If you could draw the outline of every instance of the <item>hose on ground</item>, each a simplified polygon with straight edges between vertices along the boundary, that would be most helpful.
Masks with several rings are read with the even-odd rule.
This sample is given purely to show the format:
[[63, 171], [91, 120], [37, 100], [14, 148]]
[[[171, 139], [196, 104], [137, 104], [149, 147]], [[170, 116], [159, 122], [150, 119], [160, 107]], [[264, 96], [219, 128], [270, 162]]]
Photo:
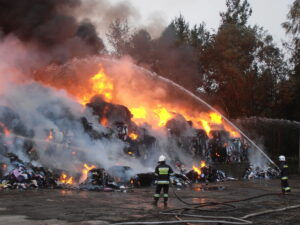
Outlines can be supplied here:
[[[252, 221], [244, 220], [251, 217], [253, 217], [268, 214], [270, 213], [284, 211], [293, 209], [300, 208], [300, 205], [292, 205], [294, 206], [289, 206], [287, 207], [269, 210], [261, 211], [262, 212], [253, 213], [246, 215], [240, 218], [232, 217], [215, 217], [217, 216], [211, 217], [207, 216], [195, 215], [190, 215], [186, 214], [180, 216], [186, 216], [204, 218], [214, 218], [217, 220], [190, 220], [170, 221], [163, 221], [135, 222], [124, 222], [109, 224], [112, 225], [136, 225], [141, 224], [139, 225], [150, 224], [170, 224], [191, 223], [213, 223], [234, 224], [242, 224], [240, 225], [249, 224], [253, 224], [253, 222]], [[228, 221], [224, 219], [229, 219]]]
[[221, 202], [216, 202], [198, 203], [189, 203], [185, 201], [180, 197], [177, 194], [172, 184], [171, 186], [172, 190], [176, 198], [183, 203], [187, 205], [191, 205], [203, 207], [207, 206], [218, 205], [223, 205], [231, 203], [246, 201], [252, 200], [258, 198], [269, 196], [276, 195], [281, 195], [278, 193], [271, 193], [263, 194], [246, 198], [245, 199], [233, 200]]
[[251, 221], [243, 222], [238, 222], [222, 220], [181, 220], [179, 221], [176, 220], [172, 221], [166, 221], [142, 222], [128, 222], [114, 223], [109, 225], [138, 225], [161, 224], [174, 224], [191, 223], [214, 223], [231, 224], [236, 224], [241, 225], [252, 224], [252, 222]]

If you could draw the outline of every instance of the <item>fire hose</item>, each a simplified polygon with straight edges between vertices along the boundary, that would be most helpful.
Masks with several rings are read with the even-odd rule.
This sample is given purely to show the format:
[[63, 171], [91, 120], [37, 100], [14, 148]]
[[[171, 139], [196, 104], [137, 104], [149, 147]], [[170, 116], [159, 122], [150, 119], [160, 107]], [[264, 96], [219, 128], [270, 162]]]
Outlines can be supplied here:
[[[187, 205], [193, 206], [195, 207], [187, 207], [168, 210], [165, 210], [159, 213], [161, 214], [168, 215], [174, 215], [178, 220], [163, 221], [133, 222], [126, 222], [114, 223], [110, 225], [125, 225], [142, 224], [140, 225], [147, 224], [180, 224], [187, 223], [185, 224], [192, 223], [209, 223], [232, 224], [241, 224], [239, 225], [253, 224], [253, 222], [245, 219], [275, 212], [279, 212], [293, 209], [300, 208], [300, 205], [295, 205], [276, 209], [272, 209], [258, 212], [249, 214], [239, 218], [230, 216], [208, 216], [189, 214], [183, 212], [190, 210], [201, 210], [200, 207], [212, 206], [219, 205], [225, 205], [234, 208], [235, 211], [236, 207], [228, 203], [233, 203], [247, 201], [268, 196], [274, 196], [272, 195], [280, 196], [280, 193], [271, 193], [258, 195], [242, 199], [237, 200], [233, 200], [221, 202], [194, 203], [190, 203], [183, 200], [176, 192], [173, 186], [171, 187], [176, 198], [183, 203]], [[202, 218], [195, 220], [184, 220], [179, 217], [187, 217]], [[177, 210], [180, 210], [180, 212], [172, 212]], [[209, 209], [205, 211], [210, 211]]]

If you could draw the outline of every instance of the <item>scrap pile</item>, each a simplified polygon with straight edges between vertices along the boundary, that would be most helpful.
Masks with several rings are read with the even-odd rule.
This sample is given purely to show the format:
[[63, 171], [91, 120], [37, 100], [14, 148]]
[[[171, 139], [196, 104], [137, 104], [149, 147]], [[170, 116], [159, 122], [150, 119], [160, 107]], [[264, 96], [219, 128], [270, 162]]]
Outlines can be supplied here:
[[21, 160], [13, 153], [8, 153], [7, 156], [10, 160], [10, 164], [2, 164], [1, 169], [1, 174], [2, 174], [0, 187], [4, 189], [21, 189], [26, 190], [24, 189], [45, 188], [54, 188], [58, 187], [59, 183], [58, 181], [59, 175], [55, 174], [50, 170], [43, 167], [34, 166], [30, 163], [25, 163]]
[[262, 168], [253, 166], [254, 165], [250, 165], [246, 170], [243, 177], [245, 179], [266, 179], [275, 178], [279, 176], [279, 170], [275, 169], [271, 167]]

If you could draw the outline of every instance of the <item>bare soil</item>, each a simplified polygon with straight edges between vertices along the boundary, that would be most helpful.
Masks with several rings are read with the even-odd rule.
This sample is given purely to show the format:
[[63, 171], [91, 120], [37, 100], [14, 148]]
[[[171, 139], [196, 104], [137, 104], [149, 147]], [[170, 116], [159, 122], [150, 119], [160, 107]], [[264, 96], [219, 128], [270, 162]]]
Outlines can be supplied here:
[[[11, 225], [19, 224], [26, 225], [55, 225], [70, 224], [74, 225], [93, 224], [109, 224], [128, 221], [128, 222], [151, 221], [162, 221], [177, 220], [173, 215], [164, 215], [160, 213], [165, 210], [161, 201], [158, 207], [151, 205], [154, 187], [150, 188], [145, 188], [133, 189], [127, 192], [102, 192], [71, 190], [29, 190], [25, 191], [13, 190], [0, 190], [0, 224]], [[231, 181], [209, 184], [199, 184], [195, 185], [191, 188], [180, 190], [175, 189], [176, 193], [185, 201], [191, 203], [219, 202], [242, 199], [258, 195], [270, 193], [278, 193], [278, 195], [273, 195], [235, 203], [231, 203], [232, 207], [220, 205], [208, 208], [200, 208], [203, 210], [211, 210], [193, 212], [201, 215], [226, 216], [230, 216], [241, 217], [247, 214], [265, 210], [285, 207], [300, 204], [300, 176], [293, 176], [289, 181], [292, 189], [292, 193], [288, 195], [280, 195], [280, 180]], [[287, 211], [272, 213], [255, 217], [249, 219], [254, 224], [275, 225], [300, 224], [300, 208]], [[168, 210], [178, 208], [186, 207], [188, 206], [178, 200], [171, 189]]]

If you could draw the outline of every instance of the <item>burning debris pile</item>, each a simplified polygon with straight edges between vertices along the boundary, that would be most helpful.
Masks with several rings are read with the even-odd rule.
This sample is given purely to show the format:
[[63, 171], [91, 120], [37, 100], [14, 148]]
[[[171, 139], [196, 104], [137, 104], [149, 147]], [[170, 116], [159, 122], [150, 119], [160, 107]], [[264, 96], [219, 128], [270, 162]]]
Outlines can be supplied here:
[[[187, 94], [184, 90], [162, 81], [159, 77], [134, 66], [126, 60], [117, 61], [95, 58], [89, 58], [84, 60], [74, 60], [62, 65], [51, 65], [33, 73], [28, 81], [10, 84], [1, 95], [0, 106], [0, 149], [2, 168], [2, 188], [48, 188], [76, 186], [85, 189], [103, 190], [107, 188], [118, 189], [128, 186], [144, 186], [153, 183], [152, 173], [157, 158], [161, 153], [166, 154], [174, 167], [178, 166], [178, 174], [172, 178], [172, 182], [180, 187], [195, 182], [221, 181], [225, 179], [224, 173], [207, 166], [216, 163], [237, 163], [249, 161], [249, 155], [253, 150], [248, 142], [216, 112], [206, 108], [194, 97]], [[201, 160], [208, 163], [187, 171], [182, 165], [190, 168]]]

